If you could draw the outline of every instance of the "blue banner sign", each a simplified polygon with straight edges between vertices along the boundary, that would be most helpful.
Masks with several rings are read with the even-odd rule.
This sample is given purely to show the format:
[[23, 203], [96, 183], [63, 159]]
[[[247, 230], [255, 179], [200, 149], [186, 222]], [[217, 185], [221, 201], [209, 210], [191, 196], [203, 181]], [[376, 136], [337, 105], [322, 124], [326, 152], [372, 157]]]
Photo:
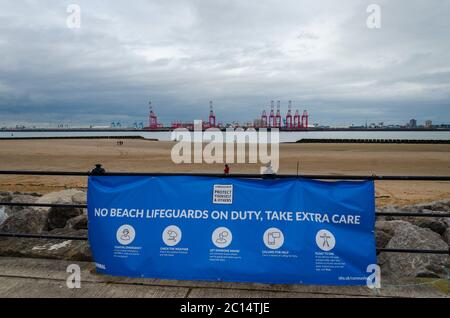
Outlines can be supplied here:
[[89, 239], [98, 272], [110, 275], [167, 279], [273, 283], [340, 285], [365, 285], [369, 275], [368, 266], [376, 263], [374, 229], [375, 217], [373, 181], [353, 182], [345, 181], [331, 182], [297, 179], [250, 179], [179, 176], [146, 177], [142, 176], [90, 176], [88, 186]]

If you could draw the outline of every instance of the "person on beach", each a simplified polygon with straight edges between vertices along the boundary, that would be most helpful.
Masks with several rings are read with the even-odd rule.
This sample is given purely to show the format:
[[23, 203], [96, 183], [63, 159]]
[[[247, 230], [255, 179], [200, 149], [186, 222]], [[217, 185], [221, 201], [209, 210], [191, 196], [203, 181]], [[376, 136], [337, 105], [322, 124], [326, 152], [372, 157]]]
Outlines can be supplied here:
[[266, 165], [265, 164], [266, 170], [262, 173], [265, 174], [275, 174], [275, 172], [273, 170], [272, 165], [270, 160]]

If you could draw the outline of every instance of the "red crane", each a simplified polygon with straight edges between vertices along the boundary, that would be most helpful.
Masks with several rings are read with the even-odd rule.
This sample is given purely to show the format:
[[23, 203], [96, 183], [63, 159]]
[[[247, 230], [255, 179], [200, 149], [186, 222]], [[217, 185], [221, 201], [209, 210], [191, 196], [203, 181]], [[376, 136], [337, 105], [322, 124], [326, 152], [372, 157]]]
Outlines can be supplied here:
[[293, 121], [291, 108], [292, 106], [292, 101], [289, 101], [288, 107], [288, 111], [286, 117], [286, 126], [288, 129], [292, 129], [293, 127], [292, 128]]
[[281, 127], [281, 121], [282, 123], [280, 108], [280, 101], [277, 101], [277, 110], [275, 120], [275, 127]]
[[158, 127], [157, 118], [156, 114], [153, 110], [152, 108], [151, 101], [149, 103], [149, 128], [152, 129], [157, 129]]
[[267, 117], [266, 110], [263, 110], [262, 112], [260, 126], [263, 127], [267, 127]]
[[213, 103], [214, 102], [210, 101], [210, 106], [209, 123], [209, 127], [216, 127], [216, 117], [213, 110]]
[[296, 110], [294, 117], [294, 128], [297, 129], [301, 127], [301, 122], [300, 117], [299, 110]]
[[308, 129], [308, 120], [309, 116], [307, 110], [304, 110], [301, 118], [301, 124], [302, 128], [307, 129]]
[[275, 120], [274, 105], [274, 101], [271, 101], [271, 109], [269, 117], [269, 127], [274, 127], [275, 125]]

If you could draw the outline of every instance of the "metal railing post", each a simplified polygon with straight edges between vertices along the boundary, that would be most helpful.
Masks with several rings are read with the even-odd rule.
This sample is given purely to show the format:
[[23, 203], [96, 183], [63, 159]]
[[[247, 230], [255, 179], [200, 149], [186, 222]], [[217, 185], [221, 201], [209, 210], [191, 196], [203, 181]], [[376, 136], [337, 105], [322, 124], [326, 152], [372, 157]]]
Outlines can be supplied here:
[[90, 175], [103, 175], [107, 172], [106, 171], [102, 166], [102, 164], [95, 164], [95, 168], [90, 172]]

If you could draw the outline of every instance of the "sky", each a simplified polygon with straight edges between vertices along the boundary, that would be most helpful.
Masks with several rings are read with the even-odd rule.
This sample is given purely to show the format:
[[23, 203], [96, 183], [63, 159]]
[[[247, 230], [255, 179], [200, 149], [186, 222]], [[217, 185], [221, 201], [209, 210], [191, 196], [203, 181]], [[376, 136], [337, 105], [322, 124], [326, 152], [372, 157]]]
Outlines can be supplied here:
[[[210, 99], [214, 102], [214, 108], [219, 122], [252, 121], [260, 116], [262, 109], [269, 110], [270, 100], [281, 100], [281, 113], [286, 114], [288, 99], [293, 101], [293, 110], [309, 109], [310, 122], [325, 125], [343, 125], [382, 122], [386, 124], [405, 123], [414, 117], [421, 123], [429, 119], [436, 123], [450, 123], [450, 0], [345, 1], [261, 0], [171, 0], [49, 1], [0, 0], [0, 127], [19, 124], [30, 125], [84, 124], [105, 125], [119, 121], [124, 125], [147, 121], [148, 103], [151, 99], [160, 122], [168, 124], [173, 120], [207, 119]], [[68, 28], [67, 21], [72, 12], [67, 10], [69, 4], [78, 4], [80, 10], [80, 28]], [[367, 21], [374, 13], [366, 10], [371, 3], [380, 7], [380, 28], [368, 28]]]

